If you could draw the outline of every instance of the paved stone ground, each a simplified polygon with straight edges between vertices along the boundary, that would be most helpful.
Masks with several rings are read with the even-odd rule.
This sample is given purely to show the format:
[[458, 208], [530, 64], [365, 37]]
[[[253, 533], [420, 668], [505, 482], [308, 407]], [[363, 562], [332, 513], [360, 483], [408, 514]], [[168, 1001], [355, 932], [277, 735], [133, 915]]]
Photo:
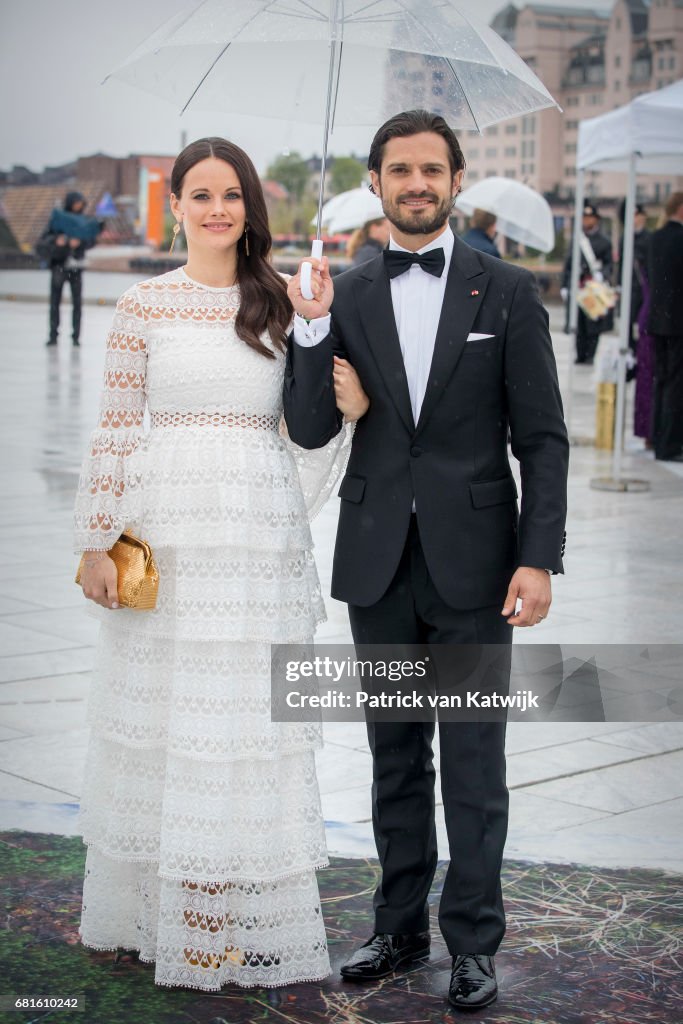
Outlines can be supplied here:
[[[0, 496], [0, 827], [73, 833], [86, 744], [85, 710], [96, 625], [84, 612], [82, 597], [72, 581], [76, 562], [71, 550], [71, 511], [80, 457], [96, 418], [104, 342], [112, 309], [87, 305], [81, 350], [72, 351], [64, 340], [57, 350], [46, 350], [47, 305], [39, 301], [0, 301], [2, 486]], [[683, 805], [683, 724], [667, 722], [512, 723], [508, 732], [511, 814], [508, 857], [609, 866], [681, 868]], [[522, 639], [546, 643], [679, 644], [681, 637], [683, 467], [656, 463], [628, 436], [623, 473], [649, 481], [651, 490], [642, 494], [603, 493], [589, 488], [591, 478], [610, 473], [611, 456], [584, 445], [572, 448], [566, 575], [553, 581], [554, 601], [550, 618]], [[337, 724], [326, 727], [326, 746], [318, 761], [331, 852], [354, 856], [373, 855], [369, 801], [370, 763], [362, 724]], [[573, 372], [571, 433], [584, 439], [593, 434], [595, 383], [590, 369]], [[335, 499], [313, 523], [322, 584], [328, 586], [337, 510]], [[86, 282], [86, 294], [110, 304], [128, 280], [119, 275], [91, 275]], [[344, 607], [330, 600], [319, 640], [350, 640]], [[569, 374], [568, 340], [561, 332], [561, 309], [550, 310], [560, 376], [566, 399]], [[1, 273], [0, 294], [44, 295], [42, 274], [17, 278]], [[447, 856], [444, 828], [440, 825], [441, 854]]]

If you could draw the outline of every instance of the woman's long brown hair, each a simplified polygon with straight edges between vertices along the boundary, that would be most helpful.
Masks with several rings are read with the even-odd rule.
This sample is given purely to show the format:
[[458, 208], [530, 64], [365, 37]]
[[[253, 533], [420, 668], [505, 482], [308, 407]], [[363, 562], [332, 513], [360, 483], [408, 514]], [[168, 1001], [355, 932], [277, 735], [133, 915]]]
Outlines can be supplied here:
[[275, 271], [270, 262], [272, 238], [269, 228], [267, 210], [260, 180], [252, 162], [244, 150], [224, 138], [207, 136], [190, 144], [176, 157], [171, 176], [171, 190], [179, 199], [186, 173], [200, 161], [211, 157], [222, 160], [232, 166], [240, 180], [248, 226], [249, 255], [247, 257], [244, 234], [237, 243], [237, 282], [240, 287], [240, 303], [235, 322], [236, 333], [247, 344], [266, 357], [274, 358], [274, 354], [262, 341], [260, 335], [266, 330], [276, 347], [283, 352], [292, 315], [292, 308], [283, 278]]

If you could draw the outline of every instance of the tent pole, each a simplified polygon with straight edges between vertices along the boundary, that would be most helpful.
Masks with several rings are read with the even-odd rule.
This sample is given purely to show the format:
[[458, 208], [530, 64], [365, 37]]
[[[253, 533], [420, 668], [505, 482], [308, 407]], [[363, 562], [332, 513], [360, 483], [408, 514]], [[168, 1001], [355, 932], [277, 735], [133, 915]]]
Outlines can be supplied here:
[[628, 353], [631, 327], [631, 309], [632, 275], [634, 251], [634, 225], [636, 178], [635, 168], [636, 154], [632, 152], [629, 159], [629, 163], [624, 222], [624, 236], [621, 281], [619, 332], [619, 354], [617, 370], [617, 384], [616, 417], [612, 475], [615, 480], [619, 480], [621, 476], [624, 435], [624, 416], [626, 381], [626, 358]]
[[577, 168], [574, 221], [572, 239], [572, 247], [570, 285], [568, 298], [569, 308], [569, 327], [570, 347], [568, 363], [568, 387], [566, 417], [567, 429], [571, 441], [571, 431], [573, 408], [574, 362], [576, 355], [576, 346], [578, 315], [577, 297], [581, 263], [580, 254], [580, 233], [582, 229], [582, 211], [584, 202], [585, 186], [585, 169]]
[[619, 323], [619, 351], [617, 367], [617, 382], [615, 434], [611, 476], [591, 479], [590, 484], [591, 489], [624, 492], [643, 492], [650, 489], [649, 481], [621, 476], [624, 438], [624, 421], [626, 382], [626, 357], [629, 349], [633, 259], [634, 255], [634, 224], [637, 152], [631, 151], [629, 158], [624, 223], [624, 241], [622, 261], [620, 314]]

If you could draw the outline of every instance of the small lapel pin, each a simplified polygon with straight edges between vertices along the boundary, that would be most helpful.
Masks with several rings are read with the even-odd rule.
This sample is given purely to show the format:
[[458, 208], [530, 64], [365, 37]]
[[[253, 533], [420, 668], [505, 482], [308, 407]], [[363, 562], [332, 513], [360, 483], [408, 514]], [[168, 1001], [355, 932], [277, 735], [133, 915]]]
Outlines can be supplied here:
[[472, 297], [477, 296], [479, 295], [479, 291], [475, 289], [471, 291], [471, 295]]

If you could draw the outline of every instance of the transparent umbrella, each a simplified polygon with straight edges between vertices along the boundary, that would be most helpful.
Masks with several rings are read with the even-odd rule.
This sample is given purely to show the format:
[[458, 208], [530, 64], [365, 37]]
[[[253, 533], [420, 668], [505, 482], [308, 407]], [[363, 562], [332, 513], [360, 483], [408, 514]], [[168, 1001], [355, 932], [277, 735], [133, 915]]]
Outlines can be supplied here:
[[552, 251], [555, 243], [554, 223], [551, 208], [543, 196], [528, 186], [513, 179], [490, 176], [466, 189], [458, 197], [455, 207], [470, 216], [475, 209], [481, 209], [495, 215], [497, 219], [497, 228], [504, 235], [522, 244], [544, 252]]
[[[480, 129], [511, 117], [557, 105], [548, 91], [521, 58], [488, 26], [480, 24], [449, 0], [206, 0], [191, 3], [140, 45], [111, 75], [176, 103], [181, 110], [193, 109], [238, 112], [322, 125], [322, 162], [317, 234], [319, 239], [328, 139], [333, 126], [378, 125], [398, 111], [422, 106], [443, 115], [453, 128]], [[316, 244], [314, 255], [323, 250]]]

